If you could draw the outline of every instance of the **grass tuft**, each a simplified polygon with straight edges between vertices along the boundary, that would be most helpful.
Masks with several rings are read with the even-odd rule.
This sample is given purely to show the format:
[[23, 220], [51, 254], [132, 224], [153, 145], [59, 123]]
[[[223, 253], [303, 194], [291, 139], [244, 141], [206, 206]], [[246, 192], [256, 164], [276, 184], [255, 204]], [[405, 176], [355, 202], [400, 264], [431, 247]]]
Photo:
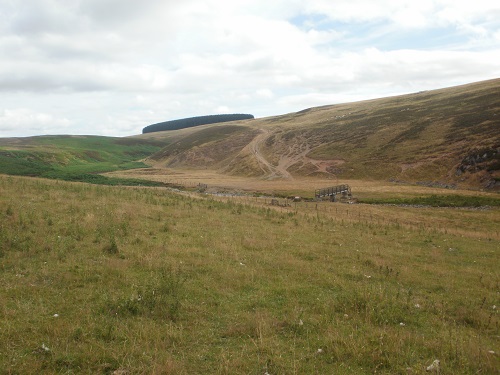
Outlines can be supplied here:
[[104, 246], [103, 250], [106, 254], [110, 254], [113, 255], [118, 254], [119, 250], [115, 238], [111, 238], [109, 242]]

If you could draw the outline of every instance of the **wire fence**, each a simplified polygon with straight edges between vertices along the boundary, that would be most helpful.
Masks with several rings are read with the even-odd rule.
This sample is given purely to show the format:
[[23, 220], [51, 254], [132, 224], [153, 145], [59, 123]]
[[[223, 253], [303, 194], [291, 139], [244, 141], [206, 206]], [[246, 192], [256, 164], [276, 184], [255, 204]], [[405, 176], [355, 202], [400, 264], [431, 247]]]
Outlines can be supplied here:
[[[310, 200], [279, 198], [268, 196], [258, 196], [230, 191], [209, 192], [209, 185], [191, 180], [171, 180], [168, 185], [183, 187], [192, 191], [187, 194], [200, 195], [207, 198], [255, 207], [265, 207], [284, 214], [292, 214], [325, 221], [353, 223], [360, 223], [368, 226], [399, 228], [417, 230], [428, 233], [437, 233], [459, 235], [474, 238], [492, 240], [500, 240], [499, 226], [492, 230], [488, 230], [478, 221], [473, 225], [469, 220], [459, 219], [460, 215], [447, 215], [445, 220], [440, 213], [432, 216], [431, 212], [436, 212], [436, 208], [422, 208], [360, 204], [333, 203], [329, 201], [318, 200], [314, 201]], [[341, 185], [321, 190], [326, 191], [330, 189], [342, 190]], [[345, 184], [344, 188], [351, 190], [349, 186]]]

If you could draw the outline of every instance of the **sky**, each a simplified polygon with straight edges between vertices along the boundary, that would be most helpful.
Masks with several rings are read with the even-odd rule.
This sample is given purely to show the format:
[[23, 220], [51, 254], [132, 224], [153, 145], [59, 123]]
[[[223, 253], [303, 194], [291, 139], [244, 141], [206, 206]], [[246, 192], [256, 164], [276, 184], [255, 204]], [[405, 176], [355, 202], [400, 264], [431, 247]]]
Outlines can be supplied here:
[[500, 1], [493, 0], [181, 0], [0, 0], [0, 137], [17, 137], [53, 134], [124, 136], [140, 134], [145, 126], [159, 122], [194, 116], [229, 113], [247, 113], [259, 118], [294, 112], [310, 107], [363, 100], [447, 87], [500, 77]]

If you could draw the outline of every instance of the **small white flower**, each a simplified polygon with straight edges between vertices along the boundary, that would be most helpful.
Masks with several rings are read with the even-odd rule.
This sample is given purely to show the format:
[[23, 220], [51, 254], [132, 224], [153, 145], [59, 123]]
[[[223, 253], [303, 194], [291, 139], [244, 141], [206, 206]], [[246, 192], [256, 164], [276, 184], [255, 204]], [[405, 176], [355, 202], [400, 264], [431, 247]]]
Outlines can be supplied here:
[[414, 305], [415, 308], [421, 308], [421, 305], [417, 303], [417, 304]]
[[431, 365], [429, 365], [426, 369], [426, 371], [439, 372], [439, 369], [440, 361], [437, 359], [433, 361]]
[[52, 316], [56, 318], [59, 317], [59, 313], [58, 315], [57, 313]]
[[398, 324], [401, 326], [405, 326], [405, 323], [401, 322]]
[[318, 354], [322, 354], [323, 353], [323, 349], [319, 348], [317, 351]]
[[42, 344], [42, 349], [47, 352], [51, 351], [50, 350], [43, 342]]

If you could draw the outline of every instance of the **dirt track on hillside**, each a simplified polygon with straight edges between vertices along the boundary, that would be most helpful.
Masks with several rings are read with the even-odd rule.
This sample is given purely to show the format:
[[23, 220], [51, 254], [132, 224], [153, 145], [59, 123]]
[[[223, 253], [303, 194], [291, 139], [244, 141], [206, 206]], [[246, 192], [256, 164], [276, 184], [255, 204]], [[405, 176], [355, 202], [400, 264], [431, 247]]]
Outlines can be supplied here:
[[261, 152], [261, 147], [268, 138], [272, 133], [266, 129], [261, 129], [261, 133], [252, 140], [248, 146], [250, 148], [251, 152], [258, 162], [260, 167], [265, 174], [265, 179], [275, 179], [279, 178], [292, 179], [291, 174], [287, 170], [288, 163], [280, 163], [276, 166], [270, 163]]
[[330, 174], [327, 168], [332, 166], [337, 167], [343, 164], [344, 160], [339, 159], [331, 160], [316, 160], [307, 156], [312, 149], [307, 139], [303, 136], [299, 136], [293, 139], [293, 142], [287, 145], [287, 150], [282, 151], [278, 164], [274, 165], [269, 161], [261, 151], [262, 147], [269, 137], [275, 133], [267, 129], [260, 129], [261, 133], [252, 140], [248, 146], [251, 152], [256, 159], [265, 175], [265, 179], [288, 179], [293, 180], [294, 178], [288, 169], [296, 164], [304, 166], [307, 165], [319, 172]]

